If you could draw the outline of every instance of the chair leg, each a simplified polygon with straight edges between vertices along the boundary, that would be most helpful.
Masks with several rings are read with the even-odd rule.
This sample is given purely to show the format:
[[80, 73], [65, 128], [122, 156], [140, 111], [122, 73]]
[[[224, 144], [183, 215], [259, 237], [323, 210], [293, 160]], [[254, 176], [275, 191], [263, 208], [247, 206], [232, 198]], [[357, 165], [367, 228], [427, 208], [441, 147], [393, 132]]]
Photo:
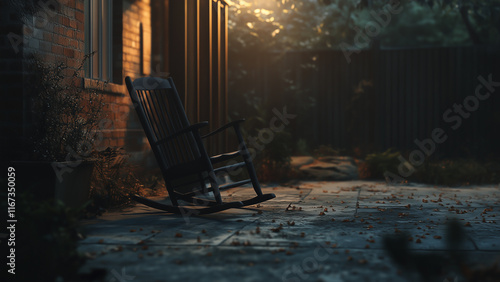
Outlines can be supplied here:
[[215, 200], [218, 204], [222, 204], [222, 199], [220, 194], [218, 182], [211, 162], [209, 157], [203, 144], [203, 142], [200, 135], [198, 131], [197, 131], [193, 134], [194, 136], [197, 144], [203, 159], [207, 165], [208, 175], [209, 180], [212, 190], [214, 194]]
[[213, 191], [215, 199], [218, 204], [222, 204], [222, 200], [219, 188], [219, 186], [215, 173], [213, 171], [209, 172], [209, 181]]
[[165, 183], [168, 194], [173, 206], [178, 206], [178, 202], [177, 198], [176, 193], [173, 189], [170, 183], [166, 181], [166, 183]]
[[198, 173], [198, 176], [200, 180], [200, 187], [203, 192], [202, 193], [204, 194], [208, 193], [207, 184], [206, 186], [205, 179], [203, 177], [202, 173]]
[[261, 189], [254, 166], [253, 165], [252, 159], [249, 152], [247, 147], [243, 139], [239, 124], [234, 125], [239, 144], [238, 148], [241, 154], [246, 165], [247, 170], [249, 174], [253, 187], [255, 191], [258, 196], [262, 196], [263, 195]]

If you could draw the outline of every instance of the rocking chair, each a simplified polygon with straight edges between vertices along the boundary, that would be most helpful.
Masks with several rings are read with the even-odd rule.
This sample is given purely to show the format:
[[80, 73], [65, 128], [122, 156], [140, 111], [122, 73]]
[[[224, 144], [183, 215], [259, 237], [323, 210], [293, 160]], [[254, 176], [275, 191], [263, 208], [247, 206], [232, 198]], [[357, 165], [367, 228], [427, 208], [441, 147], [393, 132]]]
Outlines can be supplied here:
[[[163, 204], [137, 195], [133, 196], [134, 200], [151, 207], [173, 213], [201, 215], [254, 204], [275, 198], [275, 194], [263, 194], [253, 166], [251, 158], [242, 136], [239, 124], [244, 120], [233, 121], [208, 134], [201, 136], [198, 130], [208, 125], [208, 121], [190, 125], [172, 78], [164, 79], [153, 77], [146, 77], [137, 79], [132, 82], [131, 77], [126, 77], [125, 81], [134, 106], [162, 173], [172, 205]], [[202, 140], [232, 127], [235, 131], [239, 146], [237, 151], [210, 157], [207, 153]], [[240, 186], [250, 183], [252, 184], [257, 195], [249, 200], [230, 202], [223, 202], [219, 191]], [[250, 178], [220, 186], [218, 176], [222, 173], [229, 173], [241, 168], [246, 168]], [[241, 156], [243, 161], [215, 168], [214, 164], [219, 164]], [[185, 205], [179, 205], [179, 200], [190, 203], [189, 207]], [[210, 200], [212, 192], [215, 200]]]

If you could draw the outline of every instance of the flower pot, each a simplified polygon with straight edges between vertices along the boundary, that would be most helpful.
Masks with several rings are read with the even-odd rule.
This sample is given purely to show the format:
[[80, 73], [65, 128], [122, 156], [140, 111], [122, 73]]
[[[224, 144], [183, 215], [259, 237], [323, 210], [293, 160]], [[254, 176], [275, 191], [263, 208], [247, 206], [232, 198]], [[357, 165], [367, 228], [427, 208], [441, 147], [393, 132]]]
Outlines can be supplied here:
[[55, 199], [60, 200], [68, 206], [74, 208], [80, 208], [89, 198], [91, 176], [94, 168], [94, 162], [88, 161], [58, 162], [30, 161], [19, 161], [12, 164], [16, 171], [16, 179], [19, 192], [28, 191], [39, 199]]

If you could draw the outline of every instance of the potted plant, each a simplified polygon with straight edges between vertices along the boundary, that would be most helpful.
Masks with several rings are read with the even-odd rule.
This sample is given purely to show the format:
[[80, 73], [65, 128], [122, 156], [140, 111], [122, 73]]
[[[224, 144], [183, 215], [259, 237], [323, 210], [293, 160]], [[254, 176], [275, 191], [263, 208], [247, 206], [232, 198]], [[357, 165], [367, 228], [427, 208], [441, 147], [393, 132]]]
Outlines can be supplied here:
[[37, 58], [32, 58], [32, 79], [31, 112], [33, 120], [33, 126], [32, 135], [29, 142], [29, 161], [18, 162], [22, 169], [19, 173], [26, 174], [18, 179], [27, 180], [23, 185], [38, 197], [53, 197], [62, 201], [69, 206], [76, 207], [80, 206], [87, 201], [90, 188], [90, 180], [93, 168], [92, 157], [95, 151], [96, 139], [96, 131], [102, 118], [103, 103], [102, 96], [94, 90], [84, 90], [81, 75], [87, 55], [78, 67], [72, 69], [64, 63], [46, 63]]

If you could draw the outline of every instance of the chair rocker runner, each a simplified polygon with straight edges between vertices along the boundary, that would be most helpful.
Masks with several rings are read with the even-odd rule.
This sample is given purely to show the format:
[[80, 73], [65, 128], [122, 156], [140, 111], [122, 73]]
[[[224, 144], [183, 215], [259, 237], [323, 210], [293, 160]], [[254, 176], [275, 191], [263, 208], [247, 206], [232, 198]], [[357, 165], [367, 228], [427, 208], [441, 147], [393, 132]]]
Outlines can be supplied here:
[[[242, 136], [239, 124], [244, 120], [233, 121], [208, 134], [200, 136], [199, 129], [208, 125], [208, 121], [190, 125], [172, 78], [164, 79], [153, 77], [146, 77], [137, 79], [132, 82], [131, 77], [126, 77], [125, 81], [131, 98], [141, 123], [163, 175], [166, 186], [172, 205], [163, 204], [137, 195], [133, 196], [134, 200], [151, 207], [173, 213], [201, 215], [254, 204], [275, 198], [275, 194], [263, 194], [253, 166], [251, 158]], [[207, 153], [203, 143], [204, 139], [224, 131], [229, 128], [234, 128], [239, 144], [238, 150], [233, 152], [210, 157]], [[223, 202], [220, 194], [221, 190], [242, 186], [250, 182], [257, 195], [253, 198], [243, 201]], [[240, 168], [247, 168], [250, 179], [219, 186], [217, 176], [221, 173], [228, 173]], [[214, 169], [214, 165], [222, 163], [241, 156], [243, 161], [235, 164], [218, 167]], [[189, 207], [179, 205], [179, 200], [194, 204]], [[214, 200], [208, 199], [209, 193], [213, 192]]]

